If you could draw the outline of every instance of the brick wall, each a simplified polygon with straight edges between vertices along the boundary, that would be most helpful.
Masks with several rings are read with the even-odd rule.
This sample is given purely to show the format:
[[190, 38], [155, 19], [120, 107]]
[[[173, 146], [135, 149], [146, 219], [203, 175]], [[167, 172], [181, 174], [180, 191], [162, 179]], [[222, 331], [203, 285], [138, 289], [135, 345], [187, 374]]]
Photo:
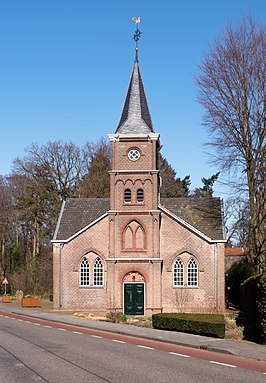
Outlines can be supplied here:
[[[111, 210], [105, 218], [85, 231], [68, 243], [61, 249], [62, 261], [62, 285], [63, 289], [62, 300], [62, 307], [95, 310], [123, 310], [123, 285], [125, 275], [130, 272], [138, 272], [142, 277], [145, 284], [145, 314], [150, 315], [155, 312], [165, 311], [205, 312], [224, 311], [224, 245], [210, 243], [206, 240], [158, 210], [158, 174], [156, 170], [156, 152], [157, 142], [143, 138], [134, 140], [124, 139], [113, 142], [113, 168], [110, 173], [111, 181]], [[198, 266], [198, 287], [191, 287], [173, 288], [173, 263], [177, 257], [181, 258], [186, 269], [188, 261], [192, 256], [196, 259]], [[92, 269], [94, 260], [98, 256], [102, 259], [104, 266], [104, 287], [80, 287], [79, 280], [79, 269], [80, 261], [85, 255], [89, 261]], [[54, 307], [59, 307], [60, 284], [60, 246], [57, 242], [54, 246]], [[127, 227], [133, 221], [131, 226], [133, 233], [140, 223], [142, 230], [138, 234], [138, 238], [130, 249], [131, 233], [124, 234]], [[127, 156], [129, 149], [137, 146], [141, 153], [140, 159], [136, 161], [130, 161]], [[125, 188], [130, 188], [132, 197], [131, 203], [124, 203], [124, 192]], [[139, 187], [144, 190], [144, 203], [137, 203], [136, 194]]]
[[[189, 311], [199, 312], [224, 311], [224, 281], [223, 244], [215, 245], [209, 243], [178, 223], [175, 224], [166, 214], [162, 213], [161, 228], [161, 258], [163, 262], [162, 277], [162, 308], [164, 312], [174, 311], [182, 311], [191, 312]], [[197, 260], [199, 273], [198, 287], [186, 287], [186, 269], [188, 261], [192, 256]], [[173, 287], [173, 263], [178, 256], [184, 264], [185, 272], [185, 287]]]

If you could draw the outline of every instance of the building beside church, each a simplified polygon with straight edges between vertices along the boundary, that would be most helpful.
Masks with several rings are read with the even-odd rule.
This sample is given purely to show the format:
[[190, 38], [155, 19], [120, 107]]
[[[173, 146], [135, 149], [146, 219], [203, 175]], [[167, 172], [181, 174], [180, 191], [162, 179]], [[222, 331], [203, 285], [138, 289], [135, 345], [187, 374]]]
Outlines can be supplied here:
[[63, 203], [53, 240], [53, 249], [54, 307], [59, 308], [85, 309], [94, 312], [120, 311], [127, 315], [149, 315], [160, 312], [222, 312], [224, 308], [224, 245], [222, 211], [220, 198], [160, 198], [160, 176], [158, 168], [158, 152], [160, 148], [159, 134], [154, 132], [137, 57], [135, 62], [120, 120], [115, 133], [108, 135], [112, 145], [112, 169], [110, 173], [110, 199], [102, 198], [70, 198]]

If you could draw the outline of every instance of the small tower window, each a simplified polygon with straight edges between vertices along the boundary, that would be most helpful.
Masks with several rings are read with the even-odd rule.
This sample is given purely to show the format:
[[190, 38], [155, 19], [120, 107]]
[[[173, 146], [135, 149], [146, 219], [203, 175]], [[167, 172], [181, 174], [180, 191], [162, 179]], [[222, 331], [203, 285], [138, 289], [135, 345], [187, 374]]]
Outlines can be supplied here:
[[126, 189], [124, 192], [124, 202], [127, 203], [131, 203], [131, 191], [130, 189]]
[[143, 189], [138, 189], [137, 192], [137, 202], [141, 202], [140, 203], [144, 201], [144, 194]]
[[138, 149], [134, 148], [132, 148], [128, 153], [128, 158], [132, 161], [137, 161], [140, 157], [140, 153]]

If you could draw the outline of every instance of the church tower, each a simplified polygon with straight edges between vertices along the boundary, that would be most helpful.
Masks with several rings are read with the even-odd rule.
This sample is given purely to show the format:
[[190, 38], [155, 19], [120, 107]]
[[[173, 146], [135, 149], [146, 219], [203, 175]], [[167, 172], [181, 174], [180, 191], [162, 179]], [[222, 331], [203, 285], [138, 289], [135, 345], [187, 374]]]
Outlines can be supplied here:
[[143, 315], [148, 316], [160, 312], [222, 312], [224, 308], [224, 248], [222, 206], [219, 198], [160, 198], [159, 187], [158, 153], [160, 149], [159, 134], [154, 132], [138, 61], [139, 18], [134, 18], [136, 29], [134, 37], [136, 44], [136, 57], [120, 119], [116, 131], [108, 136], [112, 145], [112, 167], [110, 172], [110, 198], [69, 198], [63, 202], [53, 240], [53, 287], [54, 307], [84, 309], [103, 314], [110, 312], [128, 315]]
[[[124, 284], [124, 294], [134, 295], [134, 292], [126, 290], [136, 289], [137, 282], [143, 282], [143, 299], [146, 295], [146, 304], [138, 311], [135, 306], [131, 312], [143, 314], [150, 298], [154, 301], [153, 292], [148, 287], [148, 279], [155, 277], [159, 280], [160, 270], [160, 250], [159, 218], [160, 214], [158, 208], [159, 190], [158, 151], [160, 146], [158, 134], [154, 132], [139, 66], [137, 46], [136, 48], [136, 57], [120, 121], [114, 134], [108, 135], [112, 145], [112, 169], [110, 173], [109, 248], [109, 267], [116, 267], [115, 274], [120, 273]], [[124, 312], [130, 315], [130, 308], [124, 306]], [[125, 306], [130, 305], [124, 298]], [[112, 296], [117, 296], [117, 292], [113, 292]], [[161, 303], [158, 302], [158, 309]]]

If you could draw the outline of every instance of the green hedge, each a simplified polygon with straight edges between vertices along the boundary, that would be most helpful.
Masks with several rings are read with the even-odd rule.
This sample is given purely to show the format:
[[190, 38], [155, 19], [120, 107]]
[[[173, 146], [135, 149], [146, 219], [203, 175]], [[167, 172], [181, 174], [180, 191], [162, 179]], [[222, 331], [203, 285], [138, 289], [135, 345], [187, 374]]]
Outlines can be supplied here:
[[173, 331], [184, 332], [201, 335], [216, 337], [220, 338], [224, 338], [225, 334], [225, 322], [224, 315], [220, 314], [197, 314], [175, 313], [162, 313], [158, 314], [152, 314], [152, 323], [154, 328]]
[[245, 327], [245, 337], [249, 339], [257, 341], [261, 343], [266, 344], [266, 274], [262, 274], [254, 276], [247, 279], [241, 286], [240, 305], [240, 309], [244, 316], [248, 324]]

